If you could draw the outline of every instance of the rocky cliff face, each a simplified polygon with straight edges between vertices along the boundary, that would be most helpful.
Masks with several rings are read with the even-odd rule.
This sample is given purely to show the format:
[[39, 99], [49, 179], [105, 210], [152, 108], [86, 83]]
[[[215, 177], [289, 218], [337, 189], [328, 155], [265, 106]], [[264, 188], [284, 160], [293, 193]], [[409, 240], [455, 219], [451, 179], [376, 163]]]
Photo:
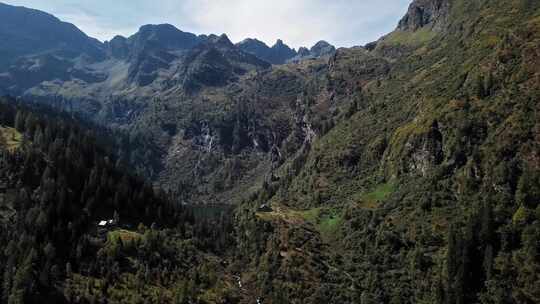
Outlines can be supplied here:
[[110, 41], [106, 41], [105, 44], [108, 54], [110, 57], [118, 59], [124, 59], [128, 57], [130, 52], [129, 46], [128, 43], [128, 39], [122, 36], [116, 36]]
[[226, 85], [228, 83], [252, 70], [268, 68], [270, 64], [250, 54], [245, 53], [237, 49], [228, 38], [225, 34], [220, 36], [212, 36], [189, 52], [179, 67], [179, 73], [173, 77], [180, 77], [182, 86], [188, 93], [206, 86], [213, 87]]
[[415, 0], [409, 7], [407, 14], [399, 21], [398, 29], [404, 31], [415, 31], [426, 26], [438, 31], [442, 30], [447, 25], [450, 8], [450, 1], [446, 0]]
[[332, 45], [325, 41], [319, 41], [310, 49], [310, 53], [315, 57], [320, 57], [329, 55], [333, 54], [336, 50], [336, 48]]
[[124, 40], [116, 38], [109, 45], [111, 48], [111, 54], [124, 55], [127, 62], [130, 64], [128, 74], [129, 81], [135, 82], [138, 86], [145, 86], [151, 84], [158, 76], [160, 70], [166, 70], [171, 68], [171, 63], [179, 58], [179, 55], [190, 50], [205, 40], [193, 34], [180, 31], [172, 25], [166, 24], [158, 25], [146, 25], [141, 27], [137, 33]]
[[266, 57], [268, 57], [268, 53], [270, 48], [263, 42], [257, 39], [248, 38], [238, 43], [237, 42], [237, 46], [245, 52], [250, 53], [259, 57], [266, 60]]

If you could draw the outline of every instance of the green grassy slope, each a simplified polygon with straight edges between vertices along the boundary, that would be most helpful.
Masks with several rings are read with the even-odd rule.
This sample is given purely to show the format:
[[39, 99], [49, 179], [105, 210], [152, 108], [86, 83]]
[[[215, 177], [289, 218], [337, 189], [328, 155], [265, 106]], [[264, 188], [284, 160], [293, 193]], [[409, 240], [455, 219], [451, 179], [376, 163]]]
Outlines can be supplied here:
[[10, 151], [13, 151], [19, 147], [22, 143], [22, 134], [17, 131], [16, 129], [9, 127], [4, 127], [0, 126], [0, 144], [6, 149]]

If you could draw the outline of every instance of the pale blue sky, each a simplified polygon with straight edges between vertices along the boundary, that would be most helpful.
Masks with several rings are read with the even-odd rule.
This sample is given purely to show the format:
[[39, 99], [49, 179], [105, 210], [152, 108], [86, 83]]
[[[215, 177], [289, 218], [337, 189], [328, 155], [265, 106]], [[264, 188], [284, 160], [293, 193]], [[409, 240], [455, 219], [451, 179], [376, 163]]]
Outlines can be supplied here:
[[338, 46], [347, 46], [361, 45], [377, 39], [395, 28], [400, 18], [404, 15], [411, 0], [45, 0], [0, 0], [8, 4], [17, 5], [43, 10], [77, 26], [89, 35], [100, 40], [108, 40], [117, 34], [128, 36], [134, 33], [142, 24], [170, 23], [182, 30], [200, 34], [217, 34], [226, 33], [235, 43], [247, 37], [260, 39], [271, 45], [279, 38], [292, 47], [310, 46], [319, 40], [326, 40]]

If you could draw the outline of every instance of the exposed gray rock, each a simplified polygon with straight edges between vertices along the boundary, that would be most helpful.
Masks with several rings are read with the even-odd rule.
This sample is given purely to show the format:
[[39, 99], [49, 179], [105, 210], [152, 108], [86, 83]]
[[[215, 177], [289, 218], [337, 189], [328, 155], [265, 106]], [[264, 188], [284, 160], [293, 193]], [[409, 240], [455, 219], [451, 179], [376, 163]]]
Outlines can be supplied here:
[[128, 57], [129, 55], [129, 47], [128, 43], [127, 38], [126, 38], [122, 36], [115, 36], [111, 41], [105, 42], [105, 45], [107, 49], [108, 56], [109, 56], [120, 59], [124, 59]]
[[325, 41], [318, 41], [310, 50], [310, 54], [315, 57], [320, 57], [324, 56], [331, 55], [336, 51], [336, 48], [332, 45]]
[[274, 46], [270, 47], [263, 42], [256, 39], [252, 39], [248, 38], [237, 44], [238, 47], [245, 52], [252, 54], [256, 56], [261, 59], [273, 64], [284, 64], [290, 59], [297, 55], [296, 51], [283, 43], [283, 41], [278, 39]]
[[323, 57], [330, 57], [336, 52], [336, 48], [332, 45], [325, 41], [319, 41], [313, 46], [308, 50], [307, 48], [303, 47], [300, 48], [296, 56], [289, 60], [289, 62], [299, 62], [299, 61], [311, 59]]
[[450, 7], [450, 0], [415, 0], [409, 7], [407, 14], [403, 17], [398, 26], [398, 30], [407, 31], [415, 31], [421, 28], [428, 26], [437, 31], [443, 30], [447, 24]]
[[426, 176], [432, 168], [441, 163], [443, 159], [443, 136], [436, 121], [432, 126], [429, 132], [417, 137], [413, 137], [406, 143], [405, 148], [406, 161], [404, 171], [410, 174], [417, 174], [422, 176]]

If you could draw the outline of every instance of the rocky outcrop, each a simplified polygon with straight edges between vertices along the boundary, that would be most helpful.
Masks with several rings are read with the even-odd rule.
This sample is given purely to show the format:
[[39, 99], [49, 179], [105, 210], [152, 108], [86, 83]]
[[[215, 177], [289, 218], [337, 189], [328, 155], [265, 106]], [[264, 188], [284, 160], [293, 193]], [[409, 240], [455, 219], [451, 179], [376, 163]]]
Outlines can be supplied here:
[[313, 46], [308, 50], [307, 48], [303, 47], [300, 48], [297, 55], [293, 58], [288, 61], [292, 62], [297, 62], [309, 59], [332, 56], [336, 52], [336, 48], [332, 45], [325, 41], [319, 41]]
[[388, 175], [392, 177], [407, 175], [414, 176], [427, 176], [432, 169], [443, 162], [444, 158], [443, 147], [443, 135], [440, 130], [439, 123], [436, 121], [427, 126], [416, 122], [403, 126], [396, 131], [386, 154], [385, 165]]
[[242, 51], [252, 54], [262, 59], [267, 59], [264, 57], [267, 57], [270, 48], [263, 42], [257, 39], [248, 38], [236, 44]]
[[235, 78], [244, 74], [249, 70], [269, 68], [270, 64], [250, 54], [247, 54], [241, 51], [231, 42], [225, 34], [220, 36], [210, 35], [207, 40], [191, 50], [185, 58], [181, 60], [179, 68], [179, 74], [174, 76], [179, 79], [182, 86], [187, 92], [193, 92], [205, 86], [221, 86], [226, 84]]
[[160, 70], [169, 69], [173, 61], [177, 59], [182, 52], [187, 52], [202, 43], [203, 39], [193, 34], [184, 32], [169, 24], [161, 24], [157, 25], [146, 25], [141, 27], [137, 33], [129, 37], [126, 42], [128, 51], [126, 60], [130, 63], [129, 72], [129, 80], [140, 86], [145, 86], [150, 84], [157, 79]]
[[423, 176], [427, 175], [430, 169], [441, 163], [443, 159], [442, 140], [443, 138], [441, 133], [438, 128], [438, 124], [435, 122], [429, 131], [429, 132], [421, 136], [414, 138], [407, 143], [406, 148], [409, 158], [408, 166], [409, 172], [419, 174]]
[[297, 55], [296, 51], [283, 43], [283, 41], [278, 39], [276, 43], [271, 47], [267, 46], [264, 42], [254, 39], [248, 38], [237, 44], [238, 47], [243, 51], [254, 55], [261, 59], [273, 64], [284, 64], [290, 59]]
[[284, 44], [282, 40], [278, 39], [275, 44], [271, 47], [271, 56], [270, 58], [271, 62], [286, 63], [286, 61], [293, 57], [297, 54], [295, 50]]
[[301, 57], [306, 57], [310, 56], [310, 50], [308, 48], [304, 47], [300, 47], [298, 52], [298, 56]]
[[439, 31], [443, 30], [447, 24], [450, 7], [450, 0], [416, 0], [410, 5], [407, 13], [401, 20], [398, 26], [398, 30], [407, 31], [415, 31], [424, 27], [429, 27], [434, 30]]
[[336, 50], [336, 48], [332, 45], [325, 41], [318, 41], [310, 50], [311, 55], [315, 57], [320, 57], [329, 55], [333, 54]]
[[105, 42], [106, 47], [108, 56], [110, 56], [119, 59], [124, 59], [128, 57], [129, 53], [129, 48], [127, 38], [120, 36], [117, 35], [110, 41]]
[[128, 39], [132, 54], [138, 54], [138, 53], [154, 49], [164, 50], [168, 51], [185, 50], [191, 49], [200, 43], [202, 39], [191, 33], [184, 32], [169, 24], [160, 24], [158, 25], [145, 25], [141, 27], [137, 33], [129, 37]]

